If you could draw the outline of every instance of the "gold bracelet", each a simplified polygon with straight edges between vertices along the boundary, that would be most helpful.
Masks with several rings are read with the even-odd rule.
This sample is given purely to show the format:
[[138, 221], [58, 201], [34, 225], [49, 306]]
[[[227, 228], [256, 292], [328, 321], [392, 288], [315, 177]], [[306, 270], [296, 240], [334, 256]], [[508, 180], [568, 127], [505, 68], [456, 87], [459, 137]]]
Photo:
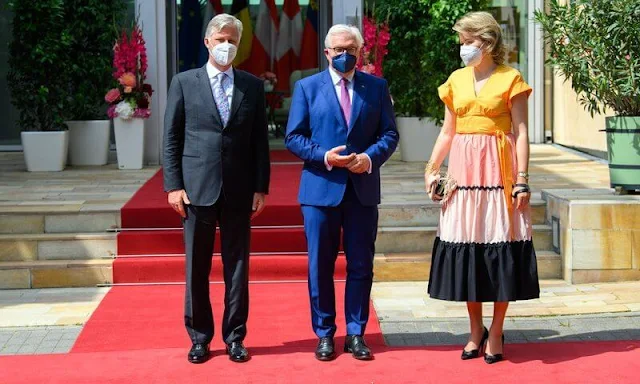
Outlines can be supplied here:
[[528, 181], [529, 180], [529, 176], [528, 172], [520, 171], [518, 173], [518, 177], [521, 177]]
[[434, 163], [431, 160], [427, 162], [425, 168], [425, 173], [431, 174], [435, 174], [439, 172], [439, 167], [436, 167]]

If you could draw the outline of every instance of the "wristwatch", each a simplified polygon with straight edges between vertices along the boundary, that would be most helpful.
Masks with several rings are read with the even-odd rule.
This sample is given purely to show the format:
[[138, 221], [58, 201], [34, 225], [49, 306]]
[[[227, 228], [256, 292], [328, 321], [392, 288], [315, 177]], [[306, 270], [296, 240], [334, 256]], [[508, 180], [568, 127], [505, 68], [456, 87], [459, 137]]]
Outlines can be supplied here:
[[521, 177], [527, 180], [529, 179], [529, 175], [528, 173], [523, 171], [519, 171], [518, 173], [518, 177]]

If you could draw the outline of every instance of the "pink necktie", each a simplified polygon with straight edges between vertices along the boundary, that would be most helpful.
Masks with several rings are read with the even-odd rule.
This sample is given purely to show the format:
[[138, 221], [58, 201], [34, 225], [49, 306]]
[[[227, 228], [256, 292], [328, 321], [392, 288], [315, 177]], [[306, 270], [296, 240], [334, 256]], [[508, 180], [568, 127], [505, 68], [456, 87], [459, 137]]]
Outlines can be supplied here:
[[350, 122], [351, 112], [351, 102], [347, 86], [349, 82], [349, 80], [345, 78], [341, 78], [341, 96], [340, 103], [342, 111], [346, 121], [348, 126]]

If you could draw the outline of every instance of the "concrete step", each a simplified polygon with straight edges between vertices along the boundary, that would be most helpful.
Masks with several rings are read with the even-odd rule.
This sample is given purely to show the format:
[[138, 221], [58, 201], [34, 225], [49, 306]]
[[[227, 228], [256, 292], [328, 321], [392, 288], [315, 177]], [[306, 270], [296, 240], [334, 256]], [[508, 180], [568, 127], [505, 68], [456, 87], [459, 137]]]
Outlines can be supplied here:
[[[429, 279], [431, 263], [431, 253], [396, 253], [392, 254], [377, 254], [374, 260], [374, 281], [425, 281]], [[538, 271], [539, 279], [562, 279], [562, 263], [560, 255], [550, 251], [536, 251]]]
[[[120, 210], [80, 212], [76, 210], [53, 206], [13, 206], [11, 207], [0, 207], [0, 234], [72, 233], [103, 232], [109, 229], [121, 227]], [[409, 202], [405, 203], [387, 203], [379, 206], [379, 227], [437, 226], [440, 212], [440, 205], [432, 202]], [[541, 201], [532, 201], [532, 218], [533, 224], [545, 224], [545, 202]]]
[[[438, 226], [440, 211], [440, 204], [432, 202], [405, 202], [401, 203], [385, 203], [379, 206], [379, 227], [385, 227]], [[546, 203], [542, 200], [532, 200], [531, 205], [532, 224], [537, 225], [546, 224]]]
[[[376, 244], [376, 252], [385, 253], [429, 252], [431, 251], [437, 232], [437, 227], [432, 226], [426, 227], [385, 227], [379, 228]], [[533, 225], [533, 237], [534, 247], [537, 251], [552, 250], [552, 236], [551, 227], [547, 225]]]
[[75, 233], [71, 234], [0, 234], [0, 262], [11, 261], [21, 262], [51, 260], [74, 260], [112, 258], [117, 254], [116, 233]]
[[16, 209], [9, 211], [4, 206], [4, 210], [0, 209], [0, 234], [30, 234], [53, 233], [73, 233], [104, 232], [109, 229], [120, 227], [120, 214], [119, 210], [112, 211], [84, 212], [69, 210], [64, 211], [48, 209], [44, 209], [36, 212], [32, 212], [24, 209]]
[[100, 284], [112, 284], [112, 269], [113, 259], [100, 259], [98, 260], [60, 260], [38, 261], [6, 262], [0, 262], [0, 289], [56, 288], [69, 287], [91, 287]]

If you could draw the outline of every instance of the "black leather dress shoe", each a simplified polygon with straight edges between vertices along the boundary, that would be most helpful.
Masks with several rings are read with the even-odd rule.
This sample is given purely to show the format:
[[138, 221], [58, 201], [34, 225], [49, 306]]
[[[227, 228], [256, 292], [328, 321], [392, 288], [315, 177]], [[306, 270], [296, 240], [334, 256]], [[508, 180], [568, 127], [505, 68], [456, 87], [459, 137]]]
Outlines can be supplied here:
[[197, 343], [192, 345], [192, 347], [188, 354], [188, 362], [196, 364], [203, 363], [209, 359], [209, 346], [210, 345], [206, 344]]
[[373, 357], [370, 348], [366, 344], [362, 336], [354, 335], [348, 335], [345, 340], [344, 352], [352, 353], [354, 358], [360, 360], [371, 360]]
[[226, 352], [229, 356], [229, 360], [236, 362], [245, 362], [249, 360], [250, 356], [248, 350], [244, 346], [242, 342], [233, 342], [226, 345]]
[[334, 359], [336, 355], [335, 352], [335, 348], [334, 341], [332, 337], [322, 337], [319, 341], [315, 352], [315, 356], [317, 360], [324, 361], [329, 361]]

